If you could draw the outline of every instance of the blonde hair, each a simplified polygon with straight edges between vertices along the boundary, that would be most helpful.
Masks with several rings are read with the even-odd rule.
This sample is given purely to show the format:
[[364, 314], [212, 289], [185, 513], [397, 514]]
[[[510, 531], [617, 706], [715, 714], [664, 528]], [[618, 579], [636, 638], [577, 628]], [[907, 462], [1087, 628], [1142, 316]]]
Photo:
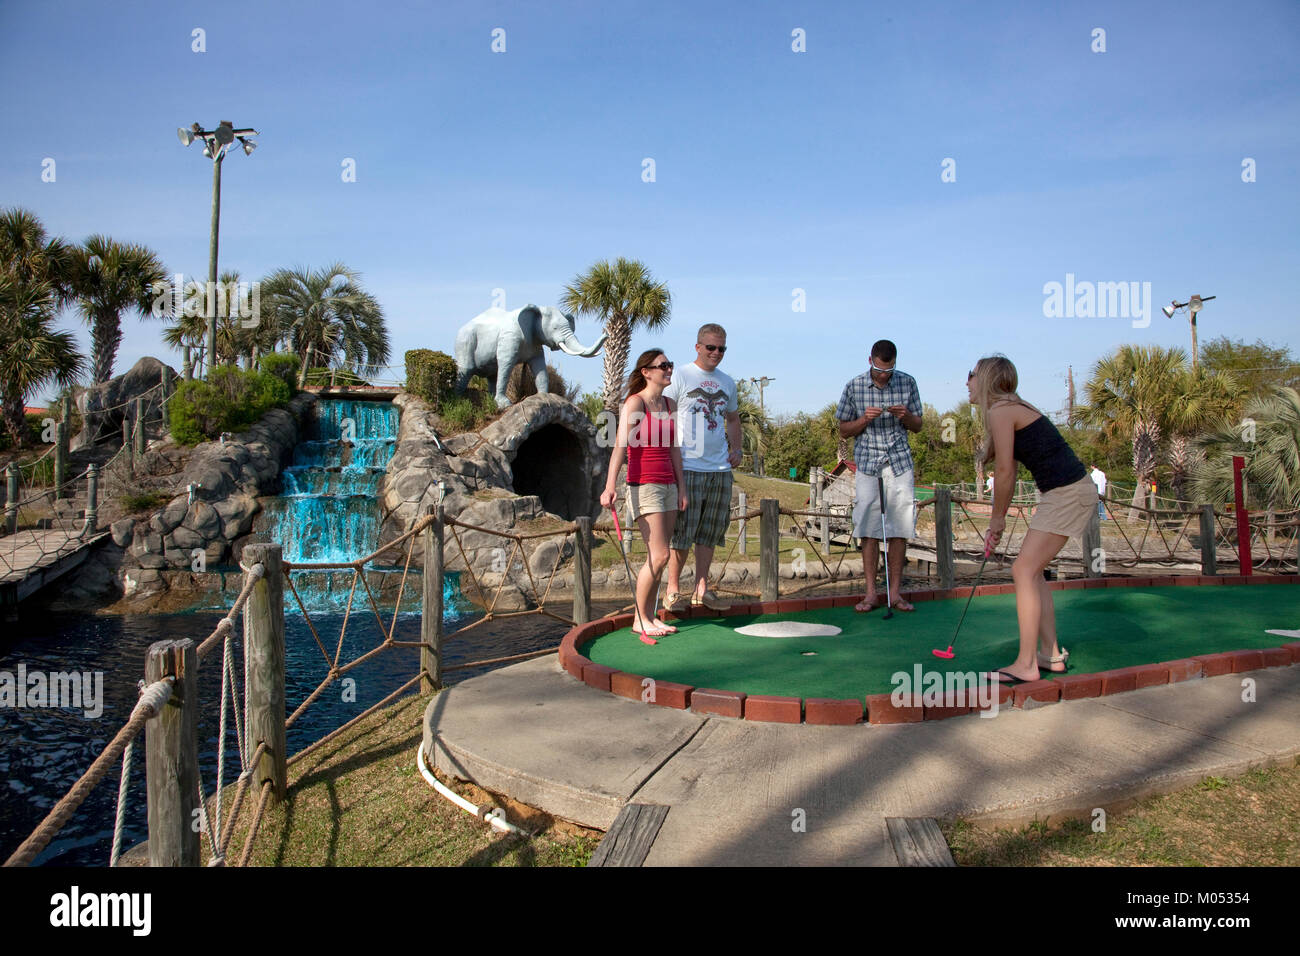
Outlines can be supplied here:
[[1019, 404], [1036, 412], [1040, 411], [1022, 399], [1016, 391], [1018, 383], [1018, 373], [1013, 363], [1000, 353], [980, 358], [973, 369], [975, 403], [980, 410], [980, 417], [985, 436], [976, 456], [982, 462], [989, 461], [992, 451], [992, 436], [987, 423], [989, 407], [1008, 402]]

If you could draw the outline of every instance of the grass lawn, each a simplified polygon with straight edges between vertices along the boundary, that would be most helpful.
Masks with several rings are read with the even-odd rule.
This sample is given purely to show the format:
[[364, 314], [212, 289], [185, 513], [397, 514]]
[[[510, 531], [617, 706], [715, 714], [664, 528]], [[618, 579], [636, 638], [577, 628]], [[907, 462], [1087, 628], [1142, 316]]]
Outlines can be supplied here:
[[1094, 832], [1092, 820], [1072, 820], [1051, 827], [1041, 820], [1020, 828], [981, 829], [964, 820], [939, 821], [958, 866], [1300, 866], [1300, 765], [1252, 771], [1232, 780], [1209, 776], [1194, 788], [1144, 800], [1125, 810], [1107, 814], [1104, 832]]
[[[254, 846], [251, 864], [266, 866], [585, 866], [601, 834], [560, 821], [511, 801], [504, 801], [509, 821], [539, 834], [529, 839], [498, 833], [436, 793], [423, 778], [414, 762], [421, 739], [422, 716], [431, 696], [407, 697], [367, 717], [347, 732], [290, 767], [287, 803], [266, 812]], [[231, 843], [230, 857], [239, 858], [256, 801], [250, 792]], [[470, 785], [452, 787], [476, 805], [499, 804], [490, 795]], [[228, 813], [233, 786], [222, 807]]]

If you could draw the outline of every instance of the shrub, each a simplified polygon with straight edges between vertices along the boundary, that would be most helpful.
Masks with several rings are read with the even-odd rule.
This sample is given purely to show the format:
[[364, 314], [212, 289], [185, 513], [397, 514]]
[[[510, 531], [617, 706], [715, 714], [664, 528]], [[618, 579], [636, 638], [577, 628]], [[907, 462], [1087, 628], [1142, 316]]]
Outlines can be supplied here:
[[193, 380], [180, 383], [170, 404], [170, 428], [173, 439], [180, 445], [194, 445], [203, 440], [217, 438], [222, 432], [240, 430], [255, 422], [270, 409], [287, 403], [293, 394], [290, 385], [276, 375], [261, 371], [244, 371], [232, 366], [220, 366], [214, 370], [207, 381]]
[[483, 390], [471, 388], [466, 396], [453, 395], [443, 401], [441, 409], [438, 414], [443, 426], [454, 433], [478, 429], [496, 413], [495, 399]]
[[[506, 395], [513, 404], [538, 393], [535, 377], [528, 364], [520, 362], [515, 365], [507, 381]], [[558, 395], [572, 402], [576, 400], [581, 387], [577, 383], [571, 386], [556, 367], [548, 363], [546, 367], [548, 374], [548, 393]]]
[[121, 497], [119, 501], [126, 513], [131, 514], [154, 511], [170, 501], [172, 496], [167, 492], [142, 492], [138, 494], [128, 494]]
[[291, 391], [296, 391], [299, 372], [301, 363], [297, 355], [277, 352], [264, 355], [259, 358], [257, 367], [259, 371], [273, 375], [282, 380], [290, 387]]
[[453, 397], [457, 373], [457, 367], [454, 359], [445, 353], [426, 349], [415, 349], [405, 353], [406, 379], [406, 390], [430, 403], [435, 411], [441, 412], [446, 401]]

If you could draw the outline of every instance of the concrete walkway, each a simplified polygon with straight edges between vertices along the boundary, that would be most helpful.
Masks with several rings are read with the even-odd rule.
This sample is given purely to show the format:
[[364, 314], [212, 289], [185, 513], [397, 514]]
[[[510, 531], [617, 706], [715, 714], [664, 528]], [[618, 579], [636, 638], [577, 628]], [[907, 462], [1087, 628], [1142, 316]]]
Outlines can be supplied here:
[[[424, 717], [425, 757], [446, 772], [581, 824], [606, 830], [628, 801], [670, 807], [645, 865], [898, 865], [886, 831], [885, 817], [968, 817], [1011, 824], [1054, 815], [1086, 815], [1099, 806], [1111, 812], [1127, 801], [1191, 785], [1208, 775], [1233, 776], [1253, 767], [1289, 762], [1300, 753], [1300, 664], [1191, 681], [1099, 698], [1002, 711], [993, 719], [972, 715], [905, 725], [832, 727], [772, 724], [697, 715], [620, 698], [577, 682], [548, 657], [509, 667], [455, 686], [434, 697]], [[1255, 702], [1242, 702], [1245, 677], [1253, 679]]]

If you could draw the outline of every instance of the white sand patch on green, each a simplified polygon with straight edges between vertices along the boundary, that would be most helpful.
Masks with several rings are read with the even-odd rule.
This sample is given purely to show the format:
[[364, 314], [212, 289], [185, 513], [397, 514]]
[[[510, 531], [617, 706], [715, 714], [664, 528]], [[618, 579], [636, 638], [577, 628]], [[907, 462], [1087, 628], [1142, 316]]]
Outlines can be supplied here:
[[833, 625], [793, 621], [773, 621], [753, 624], [734, 629], [736, 633], [751, 636], [775, 638], [809, 637], [818, 636], [835, 636], [842, 633], [842, 629]]

